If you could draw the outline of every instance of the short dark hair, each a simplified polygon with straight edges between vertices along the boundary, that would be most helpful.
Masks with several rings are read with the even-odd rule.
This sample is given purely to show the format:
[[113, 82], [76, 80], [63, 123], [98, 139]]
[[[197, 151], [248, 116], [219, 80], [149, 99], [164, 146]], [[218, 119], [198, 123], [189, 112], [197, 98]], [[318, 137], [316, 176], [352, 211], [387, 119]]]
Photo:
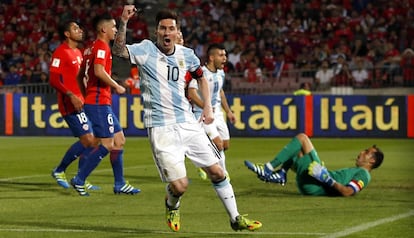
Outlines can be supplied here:
[[92, 21], [92, 25], [95, 30], [96, 31], [100, 31], [99, 26], [102, 22], [109, 21], [114, 19], [110, 13], [104, 13], [99, 15], [98, 15], [94, 17]]
[[373, 169], [377, 168], [382, 164], [384, 156], [383, 152], [375, 145], [371, 146], [376, 150], [374, 153], [375, 162], [372, 166]]
[[71, 25], [74, 23], [79, 25], [79, 24], [76, 20], [72, 19], [69, 19], [63, 22], [58, 25], [58, 32], [59, 36], [62, 41], [66, 39], [65, 32], [70, 30]]
[[156, 23], [156, 26], [158, 26], [160, 21], [166, 19], [172, 19], [176, 21], [178, 27], [178, 18], [177, 13], [171, 10], [167, 9], [163, 9], [158, 12], [155, 19]]
[[207, 49], [207, 53], [206, 51], [207, 56], [210, 56], [212, 53], [212, 51], [217, 49], [221, 50], [225, 50], [225, 48], [222, 44], [214, 43], [210, 45], [209, 45]]

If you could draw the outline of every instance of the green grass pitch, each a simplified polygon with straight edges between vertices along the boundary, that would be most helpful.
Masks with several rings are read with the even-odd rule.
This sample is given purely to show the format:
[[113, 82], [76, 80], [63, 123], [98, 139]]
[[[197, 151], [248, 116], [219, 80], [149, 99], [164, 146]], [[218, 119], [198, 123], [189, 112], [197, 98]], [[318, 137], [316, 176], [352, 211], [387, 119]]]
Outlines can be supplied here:
[[[291, 138], [232, 138], [231, 147], [227, 152], [227, 165], [235, 192], [240, 213], [261, 221], [263, 228], [255, 232], [234, 232], [230, 227], [227, 215], [209, 182], [200, 180], [193, 165], [189, 161], [187, 168], [190, 184], [188, 191], [183, 197], [181, 209], [182, 227], [180, 232], [174, 233], [166, 226], [164, 204], [164, 185], [160, 180], [152, 159], [149, 143], [146, 138], [128, 137], [125, 149], [125, 177], [132, 184], [139, 187], [142, 191], [139, 195], [114, 195], [112, 189], [113, 177], [108, 157], [104, 158], [102, 162], [87, 180], [103, 188], [98, 191], [91, 191], [91, 197], [81, 197], [72, 189], [64, 189], [58, 186], [50, 175], [51, 170], [59, 161], [65, 150], [76, 139], [64, 137], [0, 137], [0, 237], [64, 237], [225, 237], [358, 237], [362, 238], [401, 237], [414, 237], [414, 139], [363, 139], [315, 138], [313, 142], [321, 158], [329, 169], [335, 169], [352, 166], [359, 151], [368, 147], [375, 143], [385, 152], [385, 159], [383, 165], [372, 173], [372, 180], [368, 187], [356, 196], [347, 198], [337, 197], [304, 197], [298, 193], [294, 181], [294, 173], [288, 173], [288, 182], [285, 187], [261, 182], [242, 163], [246, 159], [256, 162], [265, 162], [270, 160]], [[67, 169], [67, 177], [71, 179], [77, 168], [77, 161]]]

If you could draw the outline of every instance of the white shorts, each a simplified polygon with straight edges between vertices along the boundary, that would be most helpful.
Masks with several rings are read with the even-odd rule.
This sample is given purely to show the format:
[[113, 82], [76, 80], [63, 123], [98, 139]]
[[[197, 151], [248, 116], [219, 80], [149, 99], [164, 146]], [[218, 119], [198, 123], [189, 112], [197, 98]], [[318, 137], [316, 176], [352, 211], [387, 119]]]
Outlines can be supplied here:
[[185, 157], [188, 157], [196, 167], [208, 167], [218, 162], [218, 158], [215, 154], [214, 149], [204, 130], [199, 123], [195, 121], [194, 123], [183, 123], [160, 127], [148, 128], [148, 136], [152, 147], [153, 157], [155, 163], [157, 167], [162, 181], [165, 182], [171, 182], [186, 177]]
[[212, 139], [213, 139], [219, 136], [223, 140], [230, 140], [230, 135], [228, 127], [226, 121], [225, 121], [222, 113], [220, 114], [215, 114], [214, 117], [214, 121], [211, 123], [207, 125], [203, 123], [203, 127], [208, 136]]

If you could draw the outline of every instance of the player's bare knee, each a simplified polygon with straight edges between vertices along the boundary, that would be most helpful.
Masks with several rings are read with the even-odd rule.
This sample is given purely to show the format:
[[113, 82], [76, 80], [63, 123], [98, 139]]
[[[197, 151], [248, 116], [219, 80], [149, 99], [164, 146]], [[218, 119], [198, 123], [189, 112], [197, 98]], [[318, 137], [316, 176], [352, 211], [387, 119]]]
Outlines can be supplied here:
[[295, 136], [300, 140], [308, 138], [307, 137], [307, 135], [303, 133], [299, 133]]
[[296, 135], [296, 137], [301, 143], [302, 145], [305, 141], [309, 140], [309, 139], [307, 135], [303, 133], [300, 133]]
[[114, 142], [114, 146], [119, 147], [123, 147], [125, 144], [126, 140], [124, 139], [122, 140], [115, 140]]
[[182, 180], [170, 183], [170, 187], [174, 195], [179, 196], [180, 196], [185, 193], [188, 187], [188, 180], [186, 179], [184, 180]]
[[95, 137], [91, 134], [86, 134], [84, 135], [79, 138], [80, 143], [86, 148], [95, 146], [98, 144], [94, 141], [96, 141]]
[[101, 143], [108, 151], [112, 151], [114, 148], [114, 141], [112, 140], [113, 141], [107, 140], [102, 140]]
[[225, 177], [224, 171], [223, 170], [218, 164], [214, 164], [214, 165], [207, 168], [206, 170], [208, 174], [211, 181], [213, 182], [217, 182], [222, 181]]

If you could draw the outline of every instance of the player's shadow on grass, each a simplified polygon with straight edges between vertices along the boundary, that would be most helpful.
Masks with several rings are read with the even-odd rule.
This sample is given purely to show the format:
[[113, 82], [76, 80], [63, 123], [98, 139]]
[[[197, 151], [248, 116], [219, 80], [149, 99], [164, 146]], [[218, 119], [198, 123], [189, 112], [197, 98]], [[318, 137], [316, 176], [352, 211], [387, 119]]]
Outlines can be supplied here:
[[[135, 175], [131, 175], [129, 174], [124, 176], [125, 180], [129, 181], [131, 185], [135, 186], [139, 186], [141, 184], [146, 184], [151, 183], [149, 184], [157, 183], [161, 183], [158, 174], [151, 176]], [[114, 178], [113, 177], [113, 175], [101, 174], [92, 174], [91, 177], [91, 182], [96, 183], [98, 186], [98, 183], [104, 183], [100, 181], [107, 181], [108, 177]]]
[[[17, 191], [26, 192], [37, 192], [41, 191], [48, 192], [62, 192], [66, 194], [68, 189], [64, 189], [59, 186], [56, 184], [54, 184], [46, 182], [30, 182], [24, 181], [26, 182], [6, 181], [0, 181], [0, 192], [2, 193], [10, 191], [11, 192]], [[0, 197], [0, 199], [4, 198], [5, 197]]]
[[248, 188], [242, 188], [236, 189], [237, 196], [240, 197], [244, 196], [249, 197], [253, 194], [256, 196], [263, 197], [277, 197], [294, 196], [298, 196], [299, 192], [298, 191], [287, 188], [280, 185], [270, 184], [265, 184], [262, 186], [252, 186]]

